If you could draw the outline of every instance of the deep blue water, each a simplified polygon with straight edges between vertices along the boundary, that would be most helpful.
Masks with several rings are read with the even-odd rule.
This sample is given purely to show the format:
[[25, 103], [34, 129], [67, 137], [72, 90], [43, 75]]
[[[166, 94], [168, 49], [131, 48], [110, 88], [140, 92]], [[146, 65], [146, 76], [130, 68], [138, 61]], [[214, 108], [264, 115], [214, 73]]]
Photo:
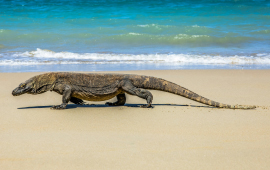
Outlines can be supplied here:
[[54, 68], [52, 72], [58, 68], [44, 65], [61, 65], [62, 70], [76, 68], [70, 66], [81, 65], [81, 69], [87, 65], [99, 65], [98, 67], [105, 70], [122, 70], [122, 65], [129, 65], [128, 69], [165, 69], [197, 68], [201, 65], [205, 68], [270, 68], [270, 0], [264, 0], [177, 0], [156, 1], [131, 0], [123, 1], [109, 0], [71, 0], [0, 0], [0, 67], [2, 72], [25, 71], [19, 68], [36, 68], [32, 71], [51, 71], [45, 68]]

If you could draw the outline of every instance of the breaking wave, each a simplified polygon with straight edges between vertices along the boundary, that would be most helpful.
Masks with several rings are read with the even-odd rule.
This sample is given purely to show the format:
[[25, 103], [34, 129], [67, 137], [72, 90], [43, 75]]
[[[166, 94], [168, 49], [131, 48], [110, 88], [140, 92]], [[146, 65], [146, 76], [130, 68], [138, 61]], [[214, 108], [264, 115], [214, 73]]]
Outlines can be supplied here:
[[48, 50], [40, 49], [34, 51], [20, 52], [0, 54], [0, 65], [37, 65], [60, 64], [102, 64], [135, 63], [157, 63], [162, 64], [185, 65], [237, 65], [250, 65], [254, 64], [261, 65], [270, 65], [270, 53], [262, 53], [247, 55], [232, 55], [228, 56], [220, 55], [214, 55], [206, 54], [208, 55], [188, 54], [127, 54], [105, 53], [83, 53], [61, 52], [56, 52]]

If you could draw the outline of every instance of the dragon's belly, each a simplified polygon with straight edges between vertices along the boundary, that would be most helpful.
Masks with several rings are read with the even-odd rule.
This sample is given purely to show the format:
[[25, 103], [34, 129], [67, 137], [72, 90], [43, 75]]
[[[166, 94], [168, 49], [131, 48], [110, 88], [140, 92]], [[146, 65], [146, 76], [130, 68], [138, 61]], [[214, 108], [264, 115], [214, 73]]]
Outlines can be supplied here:
[[75, 97], [83, 100], [94, 101], [103, 101], [108, 100], [116, 96], [123, 91], [119, 89], [119, 90], [114, 91], [114, 92], [103, 94], [96, 94], [81, 92], [77, 91], [73, 92], [72, 97]]

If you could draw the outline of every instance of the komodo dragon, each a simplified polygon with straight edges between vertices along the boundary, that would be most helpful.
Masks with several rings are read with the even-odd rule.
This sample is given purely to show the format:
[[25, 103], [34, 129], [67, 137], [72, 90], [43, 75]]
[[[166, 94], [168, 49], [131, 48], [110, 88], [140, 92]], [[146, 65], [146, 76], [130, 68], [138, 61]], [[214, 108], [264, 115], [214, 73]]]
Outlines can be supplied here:
[[47, 73], [35, 76], [26, 81], [13, 90], [12, 95], [15, 96], [21, 95], [26, 93], [31, 94], [40, 94], [49, 91], [54, 91], [62, 95], [62, 104], [53, 106], [51, 109], [65, 109], [69, 101], [76, 104], [84, 104], [83, 100], [94, 101], [102, 101], [110, 99], [116, 96], [118, 101], [111, 103], [107, 102], [106, 104], [112, 106], [121, 106], [125, 104], [126, 100], [125, 93], [132, 95], [135, 95], [146, 100], [148, 105], [143, 105], [140, 107], [147, 108], [151, 107], [153, 96], [147, 89], [159, 90], [179, 95], [204, 104], [220, 108], [241, 109], [251, 109], [256, 108], [256, 106], [236, 105], [229, 105], [209, 100], [189, 90], [174, 83], [162, 79], [149, 76], [125, 74], [99, 74], [93, 73], [87, 74], [79, 73], [57, 72], [50, 73]]

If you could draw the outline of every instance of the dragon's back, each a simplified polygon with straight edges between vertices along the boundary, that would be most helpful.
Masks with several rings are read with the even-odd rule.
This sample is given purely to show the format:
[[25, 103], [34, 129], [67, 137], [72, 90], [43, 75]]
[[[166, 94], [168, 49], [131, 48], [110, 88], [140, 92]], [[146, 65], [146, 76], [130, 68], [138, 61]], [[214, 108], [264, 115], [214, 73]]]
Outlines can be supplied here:
[[57, 73], [58, 75], [58, 81], [60, 81], [63, 83], [70, 84], [70, 85], [94, 88], [101, 88], [105, 86], [109, 86], [116, 83], [116, 82], [120, 82], [123, 79], [124, 75], [116, 74], [111, 74], [93, 73]]

